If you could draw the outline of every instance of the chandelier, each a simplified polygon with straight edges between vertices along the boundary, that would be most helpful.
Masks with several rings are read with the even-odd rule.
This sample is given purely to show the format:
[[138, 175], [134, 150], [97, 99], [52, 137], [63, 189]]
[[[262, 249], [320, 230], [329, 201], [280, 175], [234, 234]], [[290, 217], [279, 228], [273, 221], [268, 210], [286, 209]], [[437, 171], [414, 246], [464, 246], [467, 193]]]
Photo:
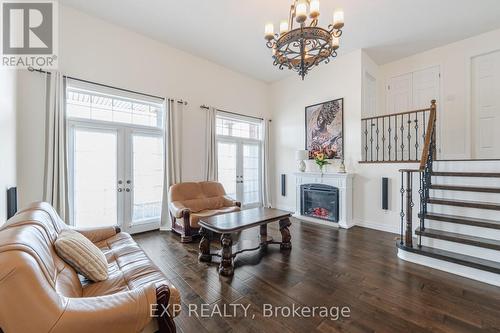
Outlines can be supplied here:
[[[317, 26], [319, 14], [319, 0], [293, 0], [290, 11], [288, 20], [281, 21], [279, 27], [280, 32], [275, 34], [273, 22], [265, 25], [265, 34], [266, 44], [272, 51], [275, 66], [278, 66], [280, 70], [287, 68], [291, 70], [297, 71], [303, 80], [305, 76], [311, 68], [322, 63], [328, 63], [330, 59], [337, 56], [336, 50], [339, 48], [339, 39], [342, 34], [342, 28], [344, 25], [344, 14], [342, 10], [336, 10], [333, 15], [333, 23], [326, 29]], [[294, 29], [294, 20], [301, 26]], [[306, 22], [309, 16], [309, 23]]]

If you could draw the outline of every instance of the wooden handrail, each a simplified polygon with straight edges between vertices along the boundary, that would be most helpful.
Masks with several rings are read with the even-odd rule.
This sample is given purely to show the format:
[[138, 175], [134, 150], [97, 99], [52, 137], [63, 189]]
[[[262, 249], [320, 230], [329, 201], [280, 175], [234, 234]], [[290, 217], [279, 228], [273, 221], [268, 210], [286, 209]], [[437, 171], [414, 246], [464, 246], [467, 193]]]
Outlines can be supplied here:
[[429, 111], [432, 109], [430, 108], [426, 108], [424, 109], [420, 109], [409, 111], [394, 113], [382, 115], [375, 116], [363, 118], [361, 118], [361, 121], [377, 119], [381, 118], [385, 118], [403, 115]]
[[428, 121], [427, 130], [425, 138], [424, 145], [420, 162], [420, 170], [424, 170], [430, 153], [432, 137], [435, 133], [436, 110], [436, 100], [432, 100], [431, 102], [430, 115]]

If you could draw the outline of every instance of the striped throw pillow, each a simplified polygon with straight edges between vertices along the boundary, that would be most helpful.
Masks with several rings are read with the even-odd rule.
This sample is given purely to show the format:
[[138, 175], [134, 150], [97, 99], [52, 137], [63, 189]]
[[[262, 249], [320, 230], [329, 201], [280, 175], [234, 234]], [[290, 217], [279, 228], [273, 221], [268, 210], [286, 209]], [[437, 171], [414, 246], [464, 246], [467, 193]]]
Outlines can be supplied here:
[[103, 252], [88, 239], [84, 236], [76, 231], [69, 229], [64, 229], [58, 236], [55, 242], [55, 248], [58, 255], [79, 273], [90, 280], [96, 282], [106, 280], [108, 277], [108, 267], [106, 258]]

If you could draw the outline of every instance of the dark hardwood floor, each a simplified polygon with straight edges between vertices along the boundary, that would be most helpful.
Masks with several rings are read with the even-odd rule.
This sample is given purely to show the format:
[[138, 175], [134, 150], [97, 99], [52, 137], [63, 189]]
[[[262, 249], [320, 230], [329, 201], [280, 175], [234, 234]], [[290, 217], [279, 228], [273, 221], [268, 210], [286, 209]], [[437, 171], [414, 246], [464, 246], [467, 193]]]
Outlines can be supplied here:
[[[500, 332], [500, 288], [467, 279], [400, 260], [396, 256], [395, 235], [378, 231], [357, 227], [347, 230], [331, 228], [292, 221], [292, 240], [293, 248], [289, 254], [280, 252], [279, 246], [270, 246], [265, 254], [261, 252], [245, 253], [238, 256], [235, 262], [235, 275], [231, 278], [220, 277], [217, 272], [217, 265], [198, 262], [198, 243], [180, 244], [178, 236], [169, 232], [153, 232], [141, 234], [134, 237], [147, 253], [181, 292], [183, 305], [182, 312], [175, 320], [179, 331], [187, 333], [218, 332], [402, 332]], [[350, 317], [334, 320], [317, 316], [313, 318], [276, 318], [262, 317], [264, 303], [276, 306], [305, 306], [350, 307]], [[216, 316], [209, 319], [194, 315], [195, 304], [201, 316], [200, 305], [209, 304], [209, 311], [236, 303], [250, 306], [247, 317], [243, 316], [243, 310], [239, 309], [237, 318]], [[280, 235], [276, 222], [269, 225], [269, 234], [279, 240]], [[244, 233], [241, 238], [257, 237], [258, 228]], [[189, 304], [193, 304], [193, 315], [189, 316]]]

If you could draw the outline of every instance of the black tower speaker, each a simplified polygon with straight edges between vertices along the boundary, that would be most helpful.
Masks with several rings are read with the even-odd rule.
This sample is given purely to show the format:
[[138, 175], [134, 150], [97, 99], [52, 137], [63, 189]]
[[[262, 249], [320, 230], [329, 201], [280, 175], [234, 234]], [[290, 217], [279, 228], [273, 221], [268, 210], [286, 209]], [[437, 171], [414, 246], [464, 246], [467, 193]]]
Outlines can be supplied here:
[[388, 210], [388, 185], [389, 179], [385, 177], [383, 177], [382, 180], [382, 209], [384, 210]]
[[281, 176], [281, 194], [282, 196], [286, 196], [286, 176], [287, 175], [283, 174]]
[[15, 215], [17, 211], [17, 189], [16, 187], [12, 187], [7, 190], [7, 219], [8, 219]]

